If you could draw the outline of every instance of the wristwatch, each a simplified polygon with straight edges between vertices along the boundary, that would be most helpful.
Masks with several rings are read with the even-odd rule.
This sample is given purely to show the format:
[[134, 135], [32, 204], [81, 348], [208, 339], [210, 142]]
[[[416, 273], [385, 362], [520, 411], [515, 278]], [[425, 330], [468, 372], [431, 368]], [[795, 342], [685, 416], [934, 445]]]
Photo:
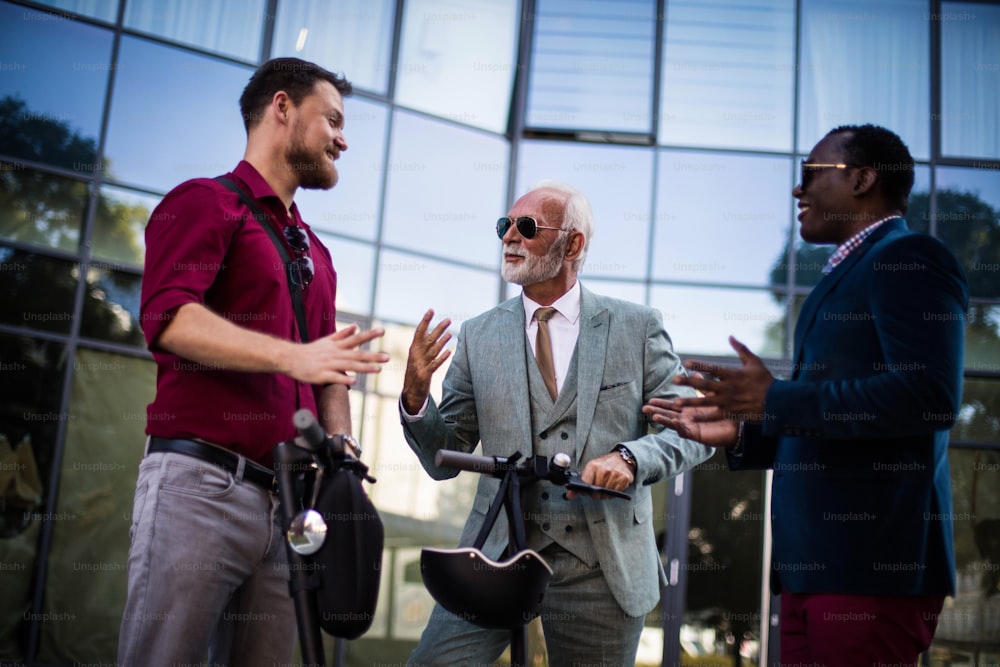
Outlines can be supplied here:
[[629, 465], [633, 472], [637, 470], [637, 462], [633, 453], [625, 446], [620, 443], [613, 448], [613, 451], [617, 451], [623, 460]]
[[331, 434], [330, 438], [340, 438], [342, 443], [350, 448], [356, 458], [360, 459], [362, 452], [361, 446], [355, 437], [350, 434]]

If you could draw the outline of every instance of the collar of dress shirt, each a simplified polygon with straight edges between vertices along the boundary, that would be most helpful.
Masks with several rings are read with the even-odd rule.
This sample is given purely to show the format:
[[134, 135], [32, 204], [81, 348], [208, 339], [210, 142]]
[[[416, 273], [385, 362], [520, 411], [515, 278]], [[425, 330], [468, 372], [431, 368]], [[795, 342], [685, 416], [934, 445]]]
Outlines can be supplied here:
[[[581, 289], [579, 280], [577, 280], [571, 288], [551, 305], [556, 309], [558, 313], [567, 319], [571, 324], [576, 325], [580, 315], [581, 307]], [[530, 327], [535, 310], [542, 306], [529, 298], [522, 293], [522, 301], [525, 314], [525, 327], [526, 331]]]

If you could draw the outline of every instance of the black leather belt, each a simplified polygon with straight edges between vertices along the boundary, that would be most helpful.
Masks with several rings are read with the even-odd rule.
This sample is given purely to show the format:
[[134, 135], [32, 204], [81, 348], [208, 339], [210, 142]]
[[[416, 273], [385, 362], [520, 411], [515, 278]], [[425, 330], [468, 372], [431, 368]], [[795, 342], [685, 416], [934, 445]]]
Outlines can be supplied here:
[[[217, 465], [234, 474], [238, 473], [240, 456], [223, 448], [188, 439], [173, 439], [154, 437], [150, 438], [147, 453], [175, 453], [187, 455]], [[253, 483], [268, 491], [276, 489], [274, 473], [263, 467], [247, 459], [244, 464], [243, 479]]]

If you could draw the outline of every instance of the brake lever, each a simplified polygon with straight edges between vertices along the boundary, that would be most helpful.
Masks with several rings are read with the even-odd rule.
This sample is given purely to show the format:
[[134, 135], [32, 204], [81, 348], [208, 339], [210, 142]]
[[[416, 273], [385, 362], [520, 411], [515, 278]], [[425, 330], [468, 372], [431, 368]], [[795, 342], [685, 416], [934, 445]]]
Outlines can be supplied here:
[[631, 501], [632, 497], [630, 494], [583, 482], [579, 474], [572, 471], [566, 471], [564, 474], [566, 480], [563, 485], [569, 490], [577, 492], [602, 494]]

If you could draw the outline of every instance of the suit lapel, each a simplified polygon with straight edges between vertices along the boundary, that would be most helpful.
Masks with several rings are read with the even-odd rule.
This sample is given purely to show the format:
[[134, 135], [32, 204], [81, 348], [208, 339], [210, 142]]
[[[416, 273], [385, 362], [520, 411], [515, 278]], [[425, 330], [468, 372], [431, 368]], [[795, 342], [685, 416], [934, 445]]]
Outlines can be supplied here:
[[577, 437], [576, 448], [577, 460], [582, 460], [584, 446], [588, 438], [597, 404], [597, 400], [606, 359], [609, 333], [609, 313], [596, 296], [581, 286], [581, 305], [580, 326], [577, 347]]
[[819, 281], [804, 302], [797, 321], [794, 337], [794, 354], [792, 380], [795, 380], [802, 365], [803, 342], [815, 322], [820, 306], [829, 294], [866, 254], [870, 249], [890, 232], [901, 228], [905, 229], [905, 223], [901, 218], [886, 222], [869, 236], [836, 267]]
[[[528, 385], [528, 362], [525, 341], [525, 315], [521, 297], [516, 297], [500, 304], [498, 312], [497, 336], [495, 349], [505, 357], [505, 363], [499, 365], [499, 374], [498, 381], [509, 401], [509, 405], [501, 411], [508, 419], [510, 415], [531, 415], [531, 409]], [[518, 442], [497, 443], [506, 450], [503, 455], [510, 455], [517, 451], [526, 456], [531, 456], [533, 441], [531, 419], [519, 419], [521, 437]]]

